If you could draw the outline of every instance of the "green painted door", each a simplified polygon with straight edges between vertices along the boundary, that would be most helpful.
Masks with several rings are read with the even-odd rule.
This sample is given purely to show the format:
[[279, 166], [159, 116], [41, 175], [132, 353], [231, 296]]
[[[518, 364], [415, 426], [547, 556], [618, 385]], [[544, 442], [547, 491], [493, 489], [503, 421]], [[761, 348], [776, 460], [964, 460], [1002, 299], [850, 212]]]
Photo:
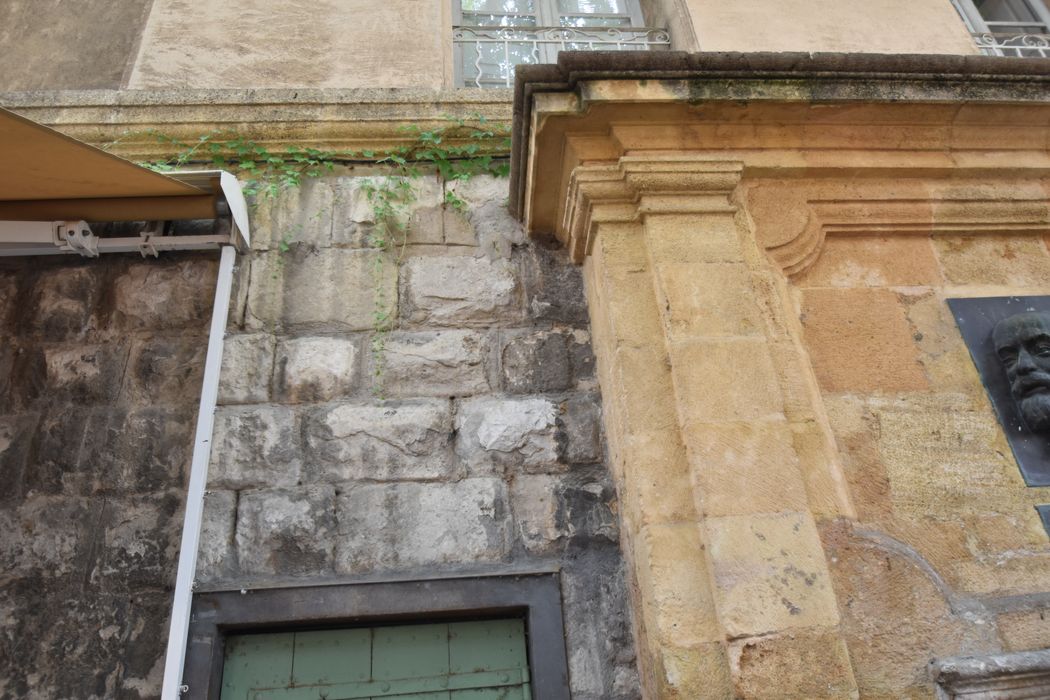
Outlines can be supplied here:
[[221, 700], [415, 700], [531, 700], [523, 620], [491, 620], [485, 621], [229, 636], [226, 645]]

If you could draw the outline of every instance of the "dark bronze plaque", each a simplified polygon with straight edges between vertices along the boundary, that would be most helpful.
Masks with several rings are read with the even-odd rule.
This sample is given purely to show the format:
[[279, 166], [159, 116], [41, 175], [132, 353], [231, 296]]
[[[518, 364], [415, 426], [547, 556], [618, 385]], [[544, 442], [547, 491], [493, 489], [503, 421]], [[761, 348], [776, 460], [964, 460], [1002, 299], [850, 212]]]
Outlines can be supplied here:
[[[1050, 431], [1035, 432], [1025, 421], [1015, 399], [1016, 387], [1013, 391], [1007, 375], [1007, 365], [1011, 360], [1002, 358], [992, 337], [998, 323], [1007, 319], [1034, 319], [1037, 324], [1042, 313], [1050, 323], [1050, 296], [1028, 297], [960, 298], [947, 300], [1008, 440], [1025, 482], [1029, 486], [1050, 486]], [[1011, 326], [1008, 322], [1000, 327], [1000, 337], [1005, 333], [1002, 329]], [[1029, 410], [1029, 421], [1034, 423]]]
[[1035, 507], [1048, 534], [1050, 534], [1050, 505], [1037, 505]]

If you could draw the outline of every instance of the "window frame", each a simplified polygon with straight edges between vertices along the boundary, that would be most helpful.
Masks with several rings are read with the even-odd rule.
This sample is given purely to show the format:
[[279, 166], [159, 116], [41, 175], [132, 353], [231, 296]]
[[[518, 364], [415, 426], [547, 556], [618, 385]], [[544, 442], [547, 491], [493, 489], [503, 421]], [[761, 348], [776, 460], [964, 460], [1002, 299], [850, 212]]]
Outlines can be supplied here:
[[[518, 12], [506, 14], [530, 15], [536, 18], [536, 25], [527, 29], [561, 28], [560, 20], [563, 15], [558, 11], [558, 0], [534, 0], [536, 12]], [[461, 44], [453, 42], [453, 75], [454, 85], [458, 88], [472, 88], [477, 86], [465, 84], [463, 72], [463, 48]], [[646, 26], [640, 0], [623, 0], [626, 6], [626, 14], [631, 23], [624, 28], [642, 28]], [[487, 27], [483, 25], [465, 25], [463, 18], [462, 0], [452, 0], [452, 16], [453, 28], [499, 29], [499, 27]], [[560, 50], [558, 46], [551, 44], [539, 46], [538, 64], [555, 63]], [[587, 16], [607, 18], [620, 18], [626, 15], [613, 13], [594, 13]], [[601, 29], [601, 27], [564, 27], [568, 29]]]
[[[951, 0], [972, 33], [996, 33], [995, 28], [991, 28], [972, 0]], [[1042, 24], [1047, 33], [1050, 33], [1050, 10], [1042, 0], [1023, 0], [1038, 18], [1033, 24]]]
[[374, 626], [392, 623], [464, 620], [522, 616], [526, 624], [527, 648], [533, 698], [548, 700], [570, 700], [569, 682], [559, 573], [547, 572], [385, 582], [347, 583], [296, 587], [230, 590], [194, 594], [183, 681], [188, 688], [181, 696], [187, 699], [216, 698], [220, 696], [226, 637], [231, 634], [283, 631], [324, 627]]

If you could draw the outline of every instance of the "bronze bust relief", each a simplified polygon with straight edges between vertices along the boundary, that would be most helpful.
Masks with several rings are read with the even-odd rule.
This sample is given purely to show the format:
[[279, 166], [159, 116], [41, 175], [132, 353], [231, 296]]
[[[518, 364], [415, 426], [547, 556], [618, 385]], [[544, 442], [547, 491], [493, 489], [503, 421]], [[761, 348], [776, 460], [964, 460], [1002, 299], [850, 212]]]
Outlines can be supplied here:
[[992, 336], [995, 351], [1004, 369], [1014, 403], [1027, 428], [1036, 433], [1050, 433], [1050, 313], [1032, 312], [1019, 313], [999, 321], [994, 327]]

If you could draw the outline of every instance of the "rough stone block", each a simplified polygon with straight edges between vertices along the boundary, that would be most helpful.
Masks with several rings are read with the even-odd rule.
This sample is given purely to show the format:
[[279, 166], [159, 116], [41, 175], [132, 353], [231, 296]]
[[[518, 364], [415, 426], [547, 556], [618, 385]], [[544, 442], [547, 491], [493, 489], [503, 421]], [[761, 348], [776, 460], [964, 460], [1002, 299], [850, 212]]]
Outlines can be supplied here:
[[405, 305], [402, 311], [410, 323], [444, 326], [473, 326], [512, 322], [520, 317], [519, 284], [516, 267], [506, 260], [493, 260], [460, 256], [446, 257], [418, 257], [410, 259], [405, 263]]
[[848, 287], [925, 286], [939, 285], [941, 281], [940, 270], [934, 252], [934, 245], [930, 237], [906, 234], [897, 236], [829, 236], [824, 243], [819, 256], [812, 266], [791, 279], [798, 287]]
[[304, 471], [304, 478], [313, 481], [339, 482], [354, 479], [425, 479], [450, 478], [454, 465], [450, 452], [452, 421], [449, 402], [440, 400], [418, 400], [373, 404], [343, 404], [321, 407], [307, 414], [305, 430], [309, 458]]
[[336, 207], [336, 198], [331, 178], [304, 178], [299, 186], [282, 188], [273, 197], [263, 192], [256, 196], [256, 205], [252, 218], [251, 242], [253, 250], [269, 250], [301, 244], [317, 247], [329, 247], [333, 241], [333, 220]]
[[22, 318], [28, 328], [40, 333], [46, 338], [55, 340], [76, 337], [100, 325], [101, 320], [96, 318], [103, 289], [101, 272], [82, 263], [76, 266], [63, 265], [42, 271], [34, 282], [27, 311], [14, 306], [16, 286], [9, 284], [7, 294], [8, 302], [11, 306], [8, 318], [13, 324]]
[[572, 368], [566, 334], [556, 331], [545, 331], [529, 332], [510, 332], [502, 337], [501, 360], [501, 369], [505, 391], [512, 393], [537, 393], [563, 391], [572, 386]]
[[802, 512], [807, 508], [807, 497], [794, 448], [792, 431], [785, 421], [775, 420], [758, 422], [714, 424], [690, 424], [683, 431], [684, 440], [689, 448], [693, 475], [697, 489], [702, 495], [704, 513], [709, 516], [739, 515], [751, 513]]
[[217, 275], [217, 258], [195, 256], [190, 258], [134, 262], [116, 281], [114, 287], [114, 317], [120, 328], [134, 330], [154, 330], [190, 327], [206, 328], [210, 317]]
[[443, 195], [441, 186], [436, 176], [425, 176], [406, 180], [392, 177], [376, 176], [353, 176], [337, 178], [335, 187], [337, 207], [333, 228], [334, 232], [351, 230], [355, 225], [376, 223], [375, 206], [368, 190], [396, 188], [399, 181], [403, 181], [410, 192], [402, 199], [403, 208], [411, 212], [417, 209], [438, 207], [442, 202]]
[[670, 337], [674, 340], [683, 340], [727, 336], [762, 336], [763, 322], [757, 305], [751, 275], [746, 265], [733, 263], [715, 263], [705, 264], [674, 262], [664, 262], [655, 266], [660, 292], [660, 304]]
[[580, 270], [569, 261], [565, 251], [548, 250], [534, 245], [529, 247], [524, 257], [523, 267], [527, 309], [530, 317], [537, 320], [580, 326], [586, 326], [588, 322], [587, 307]]
[[[240, 494], [235, 538], [240, 572], [250, 575], [320, 576], [332, 572], [336, 533], [336, 498], [334, 488], [326, 485], [315, 485], [300, 488], [245, 491]], [[368, 534], [374, 538], [376, 531], [370, 530]]]
[[91, 581], [107, 593], [127, 593], [143, 588], [160, 588], [171, 584], [175, 572], [180, 533], [179, 528], [171, 526], [179, 521], [183, 506], [183, 489], [144, 495], [124, 496], [107, 502], [103, 510], [101, 521], [101, 551], [91, 570]]
[[824, 632], [793, 632], [764, 637], [735, 640], [728, 645], [734, 681], [735, 697], [776, 700], [784, 698], [833, 699], [858, 696], [848, 650], [835, 629]]
[[444, 243], [450, 246], [476, 246], [478, 242], [473, 226], [467, 216], [460, 212], [446, 207], [443, 211]]
[[18, 276], [12, 271], [0, 272], [0, 330], [4, 331], [6, 335], [10, 335], [13, 330], [16, 313], [16, 302], [18, 290]]
[[783, 401], [779, 381], [764, 339], [740, 338], [688, 342], [674, 345], [671, 350], [672, 371], [681, 414], [684, 422], [698, 421], [705, 422], [760, 420], [781, 417], [783, 408]]
[[521, 399], [505, 399], [484, 397], [459, 403], [456, 419], [456, 451], [472, 469], [482, 472], [494, 468], [510, 467], [515, 469], [538, 470], [552, 467], [557, 464], [556, 423], [557, 409], [551, 401], [537, 398]]
[[932, 240], [945, 278], [951, 284], [986, 285], [1000, 285], [1012, 287], [1043, 287], [1050, 276], [1050, 255], [1039, 237], [1025, 235], [937, 236]]
[[469, 218], [476, 235], [479, 247], [491, 258], [506, 258], [510, 256], [514, 246], [524, 244], [527, 240], [521, 223], [512, 216], [506, 204], [501, 201], [489, 201], [470, 208]]
[[409, 244], [440, 244], [444, 242], [444, 208], [440, 206], [429, 206], [416, 209], [411, 216], [406, 229], [406, 239]]
[[810, 289], [803, 294], [802, 317], [805, 340], [817, 379], [823, 389], [830, 392], [870, 392], [921, 391], [927, 389], [928, 383], [921, 364], [912, 330], [906, 318], [903, 305], [895, 293], [881, 289]]
[[519, 475], [510, 485], [510, 494], [516, 532], [527, 552], [545, 554], [556, 550], [556, 546], [566, 535], [565, 529], [559, 526], [558, 518], [560, 478], [552, 475]]
[[7, 509], [0, 511], [0, 523], [3, 527], [4, 537], [0, 538], [0, 563], [6, 576], [12, 577], [33, 574], [52, 579], [78, 571], [83, 575], [85, 564], [96, 535], [95, 531], [84, 528], [84, 523], [98, 524], [104, 505], [100, 499], [58, 496], [30, 495], [17, 510]]
[[114, 491], [150, 493], [172, 488], [183, 489], [185, 485], [184, 475], [188, 472], [192, 452], [195, 410], [147, 406], [133, 411], [110, 409], [94, 411], [88, 421], [78, 455], [78, 472], [92, 480], [96, 491]]
[[568, 347], [573, 376], [576, 382], [577, 388], [597, 388], [595, 383], [596, 359], [591, 344], [591, 337], [589, 331], [578, 329], [572, 331], [568, 341]]
[[47, 383], [51, 391], [59, 393], [77, 403], [107, 402], [113, 401], [120, 391], [128, 350], [124, 344], [85, 344], [70, 346], [54, 346], [45, 348]]
[[787, 513], [775, 515], [752, 515], [709, 518], [705, 521], [709, 535], [709, 553], [713, 570], [720, 621], [729, 637], [753, 636], [802, 627], [833, 626], [838, 624], [837, 603], [831, 585], [818, 534], [811, 518], [802, 514]]
[[246, 488], [292, 486], [299, 482], [302, 463], [297, 417], [292, 409], [273, 406], [220, 408], [216, 411], [211, 463], [209, 474], [209, 487], [239, 490]]
[[602, 457], [601, 430], [601, 409], [599, 396], [584, 395], [571, 398], [563, 402], [559, 407], [558, 424], [558, 445], [560, 458], [569, 464], [594, 463], [601, 461]]
[[491, 202], [495, 202], [507, 206], [509, 195], [508, 178], [485, 174], [478, 174], [464, 180], [454, 180], [446, 183], [444, 187], [472, 207]]
[[23, 473], [33, 438], [37, 430], [38, 417], [33, 414], [0, 416], [0, 479], [6, 485], [4, 490], [0, 495], [0, 502], [20, 498], [23, 484]]
[[245, 404], [266, 402], [269, 397], [271, 376], [273, 372], [275, 339], [273, 335], [262, 333], [229, 335], [225, 338], [219, 388], [218, 400], [220, 404]]
[[397, 267], [390, 256], [374, 250], [330, 249], [320, 251], [300, 247], [287, 253], [273, 252], [254, 255], [246, 314], [246, 326], [252, 330], [272, 330], [278, 327], [304, 329], [315, 328], [329, 330], [364, 330], [374, 327], [376, 313], [395, 314], [397, 306]]
[[380, 570], [407, 569], [454, 563], [471, 563], [500, 560], [507, 554], [509, 546], [509, 507], [504, 483], [500, 479], [474, 478], [451, 483], [435, 483], [361, 484], [350, 488], [338, 498], [339, 535], [336, 547], [336, 568], [339, 573], [357, 574]]
[[184, 334], [176, 337], [156, 337], [133, 341], [131, 348], [129, 362], [124, 381], [124, 392], [126, 399], [136, 404], [151, 405], [161, 404], [174, 405], [193, 405], [200, 397], [208, 338]]
[[237, 494], [232, 491], [221, 491], [209, 490], [205, 495], [204, 501], [203, 518], [197, 560], [197, 578], [203, 582], [220, 580], [234, 573], [236, 564], [234, 547], [235, 527], [237, 515]]
[[488, 391], [490, 387], [485, 362], [489, 349], [488, 337], [478, 332], [459, 330], [391, 333], [387, 336], [382, 360], [382, 375], [377, 378], [384, 394], [390, 396], [467, 396]]
[[273, 384], [276, 399], [295, 403], [307, 401], [322, 401], [348, 395], [356, 384], [358, 357], [357, 341], [353, 338], [321, 336], [284, 339], [278, 343], [275, 356]]

